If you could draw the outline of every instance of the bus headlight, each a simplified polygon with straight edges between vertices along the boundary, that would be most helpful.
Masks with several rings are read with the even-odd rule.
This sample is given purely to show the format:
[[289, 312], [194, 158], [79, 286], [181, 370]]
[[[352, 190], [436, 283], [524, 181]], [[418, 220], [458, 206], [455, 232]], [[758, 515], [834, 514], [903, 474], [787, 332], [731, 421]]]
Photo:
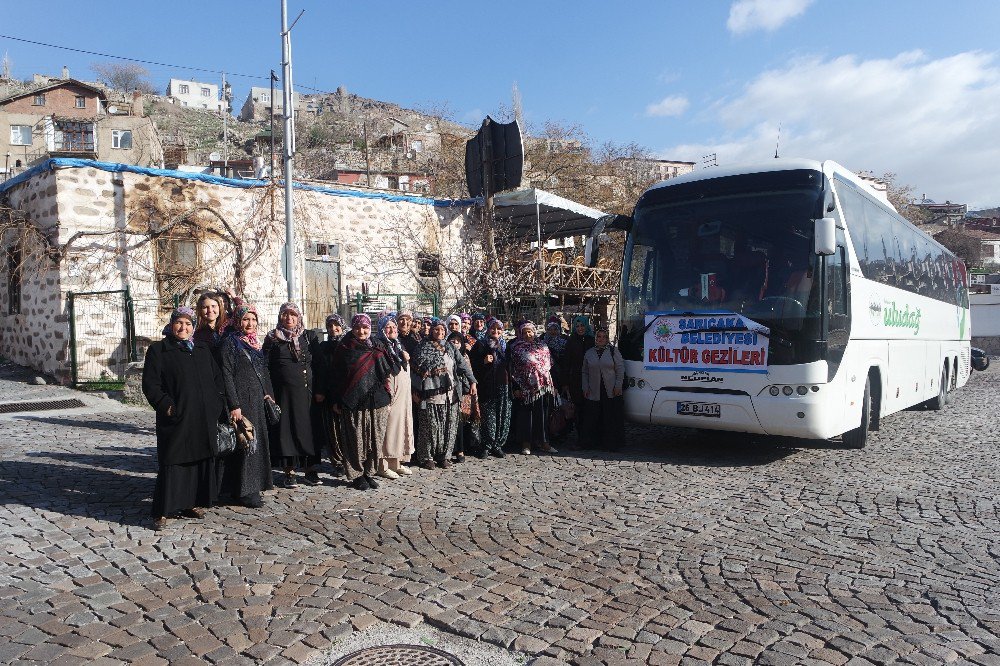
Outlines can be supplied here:
[[639, 379], [637, 383], [638, 388], [642, 389], [643, 388], [644, 388], [646, 383], [645, 382], [643, 379]]
[[791, 386], [785, 386], [782, 388], [782, 392], [785, 396], [789, 396], [793, 394], [793, 390]]
[[803, 396], [807, 394], [808, 390], [806, 386], [798, 386], [796, 390], [797, 394]]
[[771, 386], [769, 390], [770, 395], [775, 396], [775, 397], [779, 395], [780, 391], [780, 389], [776, 386]]

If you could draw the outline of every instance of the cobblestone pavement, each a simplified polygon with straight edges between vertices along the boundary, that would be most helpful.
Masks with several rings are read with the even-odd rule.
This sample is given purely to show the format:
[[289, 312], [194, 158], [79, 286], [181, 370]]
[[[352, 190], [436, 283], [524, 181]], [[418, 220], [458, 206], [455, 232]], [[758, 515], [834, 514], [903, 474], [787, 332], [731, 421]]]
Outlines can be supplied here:
[[[165, 532], [152, 533], [147, 519], [156, 465], [151, 411], [39, 414], [0, 421], [0, 662], [235, 663], [319, 659], [332, 641], [380, 621], [411, 627], [421, 623], [533, 656], [538, 664], [812, 663], [833, 664], [965, 662], [1000, 665], [1000, 463], [996, 404], [1000, 372], [978, 373], [944, 412], [913, 411], [890, 417], [865, 451], [763, 442], [630, 426], [627, 446], [617, 455], [590, 451], [478, 461], [385, 483], [375, 492], [359, 493], [328, 478], [323, 487], [274, 492], [261, 510], [222, 506], [202, 521], [172, 521]], [[0, 395], [17, 393], [1, 377]]]

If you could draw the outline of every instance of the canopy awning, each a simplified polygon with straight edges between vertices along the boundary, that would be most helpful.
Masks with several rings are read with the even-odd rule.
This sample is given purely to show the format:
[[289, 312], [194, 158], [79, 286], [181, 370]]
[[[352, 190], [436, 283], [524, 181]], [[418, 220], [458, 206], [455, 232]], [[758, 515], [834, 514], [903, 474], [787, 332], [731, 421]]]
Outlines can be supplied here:
[[534, 188], [498, 193], [493, 199], [495, 213], [501, 238], [539, 240], [543, 241], [554, 238], [560, 238], [589, 233], [598, 219], [607, 214], [542, 190]]

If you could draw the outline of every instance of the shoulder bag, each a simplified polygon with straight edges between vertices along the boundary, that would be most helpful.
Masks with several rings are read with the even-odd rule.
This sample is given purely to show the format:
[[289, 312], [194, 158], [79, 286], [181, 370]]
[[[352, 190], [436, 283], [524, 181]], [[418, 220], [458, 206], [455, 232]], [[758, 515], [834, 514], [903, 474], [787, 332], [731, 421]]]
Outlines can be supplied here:
[[280, 421], [282, 412], [280, 406], [276, 404], [273, 400], [268, 399], [261, 375], [257, 370], [250, 355], [246, 350], [241, 348], [241, 350], [248, 361], [258, 380], [264, 396], [264, 403], [266, 419], [269, 425], [276, 426]]
[[236, 432], [229, 422], [218, 422], [216, 437], [214, 441], [213, 453], [215, 457], [224, 457], [232, 454], [236, 450], [237, 442]]

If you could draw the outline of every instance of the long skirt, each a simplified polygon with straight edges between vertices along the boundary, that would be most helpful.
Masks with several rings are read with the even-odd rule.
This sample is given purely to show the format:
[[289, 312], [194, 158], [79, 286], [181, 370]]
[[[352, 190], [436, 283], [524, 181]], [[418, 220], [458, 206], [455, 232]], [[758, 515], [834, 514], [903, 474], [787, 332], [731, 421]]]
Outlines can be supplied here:
[[253, 454], [238, 447], [236, 452], [216, 462], [221, 472], [220, 494], [227, 494], [235, 499], [254, 495], [264, 490], [270, 490], [273, 486], [272, 470], [269, 459], [269, 450], [266, 434], [267, 430], [263, 428], [255, 431], [257, 435], [264, 442], [258, 441]]
[[344, 437], [343, 417], [335, 412], [328, 408], [323, 410], [323, 426], [327, 434], [327, 441], [329, 444], [330, 462], [335, 467], [344, 467], [342, 451], [344, 447]]
[[586, 406], [583, 413], [584, 417], [583, 430], [586, 434], [583, 440], [592, 448], [599, 448], [614, 450], [618, 449], [624, 440], [624, 396], [608, 397], [604, 394], [602, 382], [601, 400], [586, 400]]
[[352, 481], [361, 476], [371, 477], [376, 473], [387, 426], [389, 407], [383, 407], [376, 409], [362, 409], [346, 411], [342, 414], [344, 437], [344, 445], [341, 452], [344, 462], [345, 475], [348, 481]]
[[412, 408], [411, 379], [409, 373], [404, 371], [389, 379], [391, 400], [388, 410], [387, 427], [382, 449], [382, 457], [403, 462], [409, 461], [415, 450], [415, 443], [412, 416]]
[[459, 402], [450, 402], [446, 404], [437, 404], [427, 403], [420, 411], [419, 436], [416, 447], [416, 456], [419, 463], [430, 461], [444, 462], [452, 457], [458, 429], [460, 425], [459, 416]]
[[551, 398], [548, 394], [544, 394], [530, 403], [518, 402], [514, 414], [512, 431], [511, 435], [518, 446], [524, 443], [531, 445], [548, 443], [547, 423], [551, 408]]
[[198, 461], [173, 465], [160, 465], [154, 489], [151, 514], [153, 519], [172, 516], [178, 512], [196, 507], [212, 507], [218, 496], [217, 476], [215, 458], [209, 457]]
[[499, 390], [497, 394], [488, 400], [480, 403], [482, 417], [480, 431], [483, 450], [489, 453], [502, 450], [507, 440], [511, 423], [511, 398], [506, 390]]

